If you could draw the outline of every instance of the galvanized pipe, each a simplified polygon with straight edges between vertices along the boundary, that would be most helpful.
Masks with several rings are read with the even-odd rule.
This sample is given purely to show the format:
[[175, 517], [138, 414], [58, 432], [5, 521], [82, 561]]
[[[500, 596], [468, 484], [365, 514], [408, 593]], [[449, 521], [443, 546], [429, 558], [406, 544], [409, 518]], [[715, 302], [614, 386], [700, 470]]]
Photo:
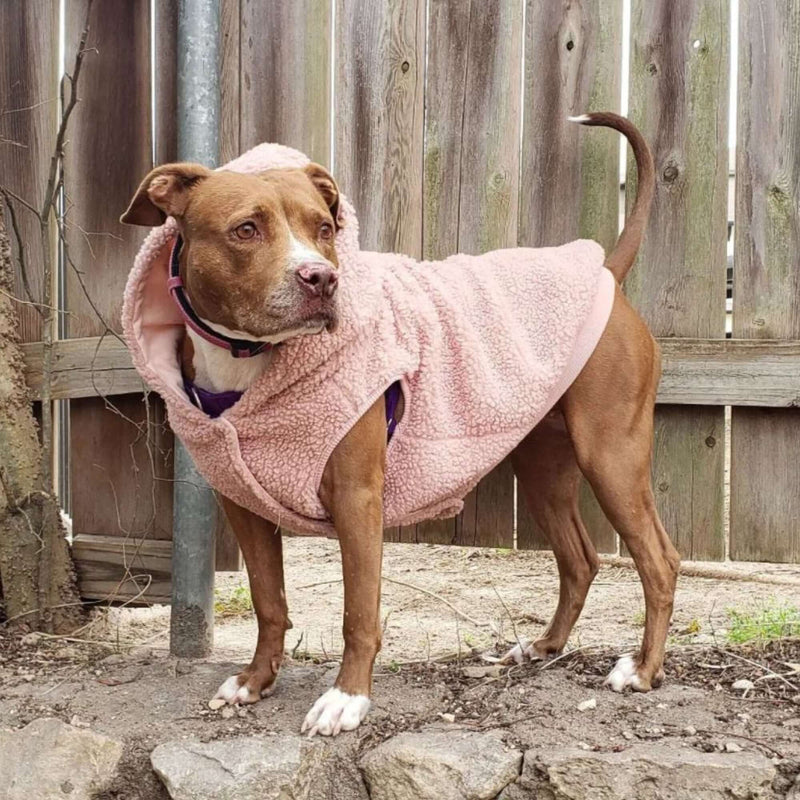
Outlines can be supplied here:
[[[215, 535], [218, 507], [213, 493], [199, 473], [186, 449], [176, 440], [174, 458], [174, 492], [170, 648], [171, 654], [178, 657], [193, 658], [209, 656], [213, 645], [213, 628]], [[215, 168], [219, 157], [219, 116], [220, 98], [218, 64], [220, 29], [219, 0], [180, 0], [178, 11], [178, 109], [178, 159], [193, 161]]]

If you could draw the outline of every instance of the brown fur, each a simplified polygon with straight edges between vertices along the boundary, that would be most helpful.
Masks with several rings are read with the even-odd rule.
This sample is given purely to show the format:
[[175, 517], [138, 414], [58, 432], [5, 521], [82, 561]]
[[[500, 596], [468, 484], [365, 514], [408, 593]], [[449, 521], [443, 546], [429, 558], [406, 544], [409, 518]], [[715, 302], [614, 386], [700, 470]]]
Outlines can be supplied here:
[[[543, 656], [558, 653], [565, 645], [598, 568], [598, 557], [580, 518], [577, 501], [580, 473], [588, 478], [604, 510], [632, 554], [643, 582], [646, 605], [645, 633], [636, 664], [639, 689], [646, 690], [661, 683], [665, 640], [671, 613], [679, 559], [657, 515], [650, 480], [655, 393], [660, 373], [659, 352], [645, 325], [618, 288], [609, 323], [589, 361], [556, 407], [510, 455], [522, 493], [553, 547], [561, 579], [559, 603], [552, 621], [533, 649]], [[308, 241], [336, 265], [335, 253], [312, 237], [320, 218], [336, 222], [338, 195], [332, 178], [320, 167], [270, 172], [260, 178], [199, 171], [195, 165], [172, 165], [148, 176], [125, 216], [137, 221], [179, 209], [181, 229], [186, 243], [185, 278], [194, 307], [206, 318], [258, 335], [266, 326], [252, 304], [252, 295], [271, 296], [282, 291], [280, 229], [304, 225]], [[345, 593], [344, 634], [345, 648], [336, 686], [349, 694], [370, 695], [373, 663], [381, 641], [379, 613], [383, 524], [381, 510], [386, 444], [383, 399], [379, 399], [334, 449], [323, 473], [320, 497], [336, 528], [341, 549]], [[273, 684], [281, 660], [288, 621], [283, 584], [280, 539], [271, 524], [224, 499], [224, 505], [245, 557], [259, 628], [258, 645], [251, 665], [238, 676], [239, 685], [247, 685], [252, 702]], [[639, 193], [629, 220], [607, 264], [620, 281], [633, 263], [647, 222], [654, 184], [652, 156], [640, 134], [630, 123], [613, 114], [598, 114], [583, 123], [614, 127], [630, 139], [639, 169]], [[231, 240], [230, 231], [244, 219], [255, 219], [266, 243], [263, 257]], [[152, 197], [147, 193], [152, 179], [171, 175]], [[291, 325], [291, 311], [269, 323]], [[183, 350], [184, 369], [191, 369], [191, 351]]]
[[[188, 298], [201, 319], [261, 338], [295, 328], [318, 328], [321, 323], [333, 328], [336, 323], [336, 296], [310, 299], [299, 285], [289, 262], [290, 234], [319, 254], [319, 259], [339, 268], [333, 240], [338, 210], [338, 190], [332, 177], [320, 165], [312, 164], [301, 170], [271, 170], [258, 176], [222, 171], [213, 172], [196, 164], [170, 164], [156, 168], [143, 181], [121, 221], [132, 224], [161, 224], [169, 214], [176, 217], [184, 243], [180, 256], [180, 270]], [[245, 223], [255, 225], [256, 233], [252, 239], [243, 239], [236, 233]], [[321, 235], [328, 226], [330, 237]]]

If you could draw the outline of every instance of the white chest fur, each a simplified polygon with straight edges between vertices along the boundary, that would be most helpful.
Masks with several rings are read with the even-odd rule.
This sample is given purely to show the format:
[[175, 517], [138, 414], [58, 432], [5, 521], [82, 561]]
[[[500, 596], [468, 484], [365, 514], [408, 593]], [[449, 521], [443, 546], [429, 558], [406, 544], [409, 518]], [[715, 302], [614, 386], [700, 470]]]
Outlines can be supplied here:
[[[214, 392], [233, 391], [244, 391], [265, 372], [269, 365], [273, 351], [269, 349], [258, 355], [245, 358], [234, 358], [228, 350], [205, 340], [187, 326], [186, 330], [191, 339], [194, 349], [195, 384], [201, 388]], [[232, 338], [254, 341], [266, 341], [275, 344], [296, 336], [319, 333], [323, 327], [291, 329], [264, 340], [260, 340], [240, 331], [234, 331], [220, 325], [203, 320], [207, 325], [220, 334]]]
[[191, 330], [187, 328], [194, 350], [193, 362], [195, 373], [194, 383], [203, 389], [214, 392], [233, 391], [245, 391], [267, 368], [272, 353], [268, 350], [255, 356], [244, 358], [234, 358], [228, 350], [207, 341]]

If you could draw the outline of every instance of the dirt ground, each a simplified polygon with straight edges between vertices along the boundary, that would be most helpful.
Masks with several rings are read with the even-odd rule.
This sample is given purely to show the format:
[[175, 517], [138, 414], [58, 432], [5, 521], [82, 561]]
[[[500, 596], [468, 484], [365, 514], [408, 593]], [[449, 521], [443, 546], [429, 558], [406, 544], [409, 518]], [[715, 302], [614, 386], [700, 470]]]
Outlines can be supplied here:
[[[510, 743], [522, 748], [568, 744], [599, 750], [622, 749], [637, 740], [677, 739], [703, 750], [738, 746], [774, 757], [788, 780], [800, 767], [800, 678], [791, 674], [800, 664], [800, 639], [788, 639], [766, 646], [734, 647], [728, 643], [729, 610], [800, 603], [800, 570], [796, 567], [764, 565], [686, 565], [687, 572], [713, 575], [680, 577], [664, 686], [649, 694], [615, 694], [601, 686], [617, 655], [635, 647], [641, 635], [644, 605], [638, 575], [626, 565], [605, 564], [595, 582], [565, 657], [545, 663], [500, 669], [480, 659], [480, 653], [499, 652], [517, 636], [535, 637], [555, 607], [559, 580], [551, 554], [392, 544], [386, 546], [383, 610], [386, 636], [377, 671], [373, 708], [367, 722], [353, 735], [365, 749], [397, 732], [433, 724], [484, 730], [499, 728]], [[205, 704], [222, 681], [250, 659], [256, 627], [250, 616], [232, 615], [245, 576], [225, 573], [218, 581], [219, 607], [214, 655], [204, 661], [177, 661], [168, 655], [168, 608], [97, 610], [92, 623], [73, 640], [12, 633], [0, 626], [0, 720], [14, 728], [41, 716], [52, 715], [125, 741], [124, 767], [105, 800], [149, 800], [167, 797], [149, 766], [148, 753], [160, 742], [191, 736], [210, 739], [244, 734], [297, 731], [309, 706], [334, 680], [341, 641], [339, 630], [342, 591], [336, 543], [314, 539], [286, 541], [287, 591], [294, 628], [288, 633], [287, 650], [292, 651], [274, 696], [246, 709], [211, 712]], [[746, 695], [731, 686], [742, 677], [756, 684]], [[579, 712], [577, 705], [594, 697], [597, 707]]]

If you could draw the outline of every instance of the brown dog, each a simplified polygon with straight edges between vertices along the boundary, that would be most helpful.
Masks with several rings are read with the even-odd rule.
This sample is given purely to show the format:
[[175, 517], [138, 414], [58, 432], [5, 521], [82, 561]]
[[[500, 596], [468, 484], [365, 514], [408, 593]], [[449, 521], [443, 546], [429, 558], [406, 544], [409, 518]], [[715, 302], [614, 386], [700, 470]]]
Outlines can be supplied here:
[[[679, 559], [657, 515], [650, 482], [654, 400], [661, 367], [656, 345], [643, 322], [617, 288], [610, 320], [589, 361], [549, 415], [509, 454], [528, 506], [553, 546], [561, 578], [557, 612], [541, 638], [514, 648], [507, 658], [546, 657], [563, 650], [598, 568], [598, 557], [579, 516], [577, 501], [580, 474], [587, 476], [604, 511], [633, 556], [642, 579], [646, 603], [645, 635], [637, 657], [622, 657], [607, 680], [613, 688], [646, 691], [659, 684]], [[271, 170], [259, 176], [210, 171], [195, 164], [171, 164], [154, 169], [143, 181], [122, 221], [134, 224], [159, 225], [168, 214], [176, 219], [184, 245], [180, 252], [180, 276], [193, 312], [216, 334], [250, 342], [274, 342], [336, 326], [337, 257], [334, 236], [338, 221], [339, 194], [334, 179], [318, 164], [294, 170]], [[327, 460], [318, 494], [333, 523], [341, 548], [345, 595], [343, 660], [334, 688], [323, 694], [304, 719], [303, 730], [329, 735], [357, 727], [369, 708], [373, 663], [382, 639], [379, 614], [382, 546], [382, 501], [386, 447], [385, 399], [381, 396], [342, 439]], [[283, 658], [285, 630], [290, 627], [284, 591], [281, 541], [272, 524], [225, 498], [221, 499], [245, 557], [259, 630], [256, 651], [249, 667], [222, 683], [214, 703], [252, 703], [271, 691]], [[269, 367], [269, 352], [241, 360], [189, 327], [181, 350], [182, 370], [200, 388], [213, 392], [245, 389]], [[632, 124], [615, 114], [592, 114], [574, 120], [587, 125], [604, 125], [622, 132], [632, 145], [639, 173], [638, 195], [630, 217], [606, 265], [620, 283], [633, 262], [645, 228], [654, 191], [653, 161], [646, 143]]]

